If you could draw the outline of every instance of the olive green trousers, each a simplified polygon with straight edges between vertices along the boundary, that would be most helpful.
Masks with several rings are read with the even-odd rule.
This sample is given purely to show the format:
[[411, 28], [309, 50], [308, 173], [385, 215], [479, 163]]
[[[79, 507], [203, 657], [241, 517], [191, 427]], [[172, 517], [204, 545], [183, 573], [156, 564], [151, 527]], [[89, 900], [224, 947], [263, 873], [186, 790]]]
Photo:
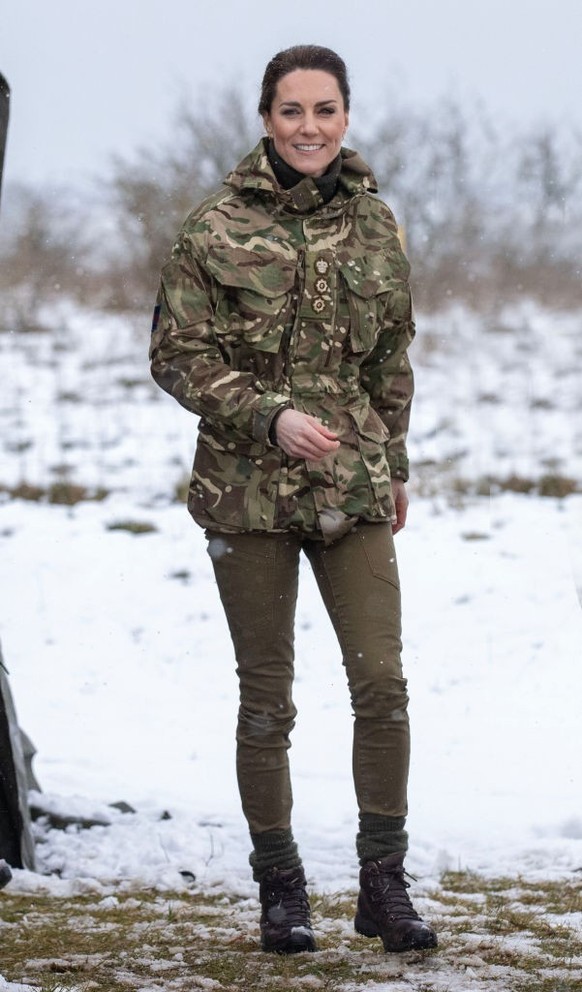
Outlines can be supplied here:
[[[410, 749], [406, 683], [401, 668], [401, 608], [399, 580], [392, 533], [389, 523], [361, 523], [337, 542], [326, 547], [322, 541], [292, 533], [262, 533], [222, 534], [207, 531], [208, 547], [234, 647], [240, 688], [240, 705], [237, 730], [237, 774], [243, 810], [252, 836], [282, 832], [287, 836], [291, 826], [292, 792], [287, 755], [296, 712], [292, 697], [294, 670], [294, 623], [301, 551], [308, 558], [341, 648], [353, 710], [353, 778], [361, 821], [403, 828], [407, 809], [407, 785]], [[406, 833], [398, 830], [397, 848], [401, 849]], [[312, 758], [317, 763], [317, 747]]]

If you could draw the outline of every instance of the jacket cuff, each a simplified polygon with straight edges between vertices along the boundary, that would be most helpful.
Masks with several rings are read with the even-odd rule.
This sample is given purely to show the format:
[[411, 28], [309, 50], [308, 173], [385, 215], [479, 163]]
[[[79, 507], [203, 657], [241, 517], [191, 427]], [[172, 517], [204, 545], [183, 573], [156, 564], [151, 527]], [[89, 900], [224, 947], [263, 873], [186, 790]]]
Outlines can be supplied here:
[[255, 411], [253, 423], [253, 438], [261, 444], [274, 446], [276, 443], [271, 436], [271, 429], [277, 416], [285, 409], [290, 408], [292, 405], [288, 398], [280, 394], [271, 393], [269, 397], [268, 404], [265, 404], [265, 408]]
[[399, 479], [405, 482], [409, 481], [409, 461], [408, 456], [404, 453], [392, 453], [388, 452], [388, 460], [391, 478]]

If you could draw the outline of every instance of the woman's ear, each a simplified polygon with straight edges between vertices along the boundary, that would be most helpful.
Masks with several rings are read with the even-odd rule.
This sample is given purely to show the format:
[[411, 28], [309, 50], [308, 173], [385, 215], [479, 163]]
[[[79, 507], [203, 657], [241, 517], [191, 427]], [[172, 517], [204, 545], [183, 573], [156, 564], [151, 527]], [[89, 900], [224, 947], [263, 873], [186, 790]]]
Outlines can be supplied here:
[[270, 115], [266, 112], [263, 116], [263, 121], [266, 132], [269, 137], [272, 137], [272, 128], [270, 120]]

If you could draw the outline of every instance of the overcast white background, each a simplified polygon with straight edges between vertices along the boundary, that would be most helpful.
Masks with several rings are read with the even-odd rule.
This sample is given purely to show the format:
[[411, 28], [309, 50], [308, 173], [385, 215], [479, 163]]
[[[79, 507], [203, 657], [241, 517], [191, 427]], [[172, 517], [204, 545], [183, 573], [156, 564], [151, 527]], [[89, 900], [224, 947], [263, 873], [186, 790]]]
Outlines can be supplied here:
[[344, 0], [250, 0], [204, 0], [0, 0], [0, 69], [11, 83], [13, 99], [5, 178], [47, 183], [78, 182], [103, 174], [113, 153], [129, 153], [138, 145], [167, 140], [178, 100], [206, 101], [213, 88], [239, 81], [253, 106], [265, 63], [278, 49], [297, 43], [314, 42], [334, 47], [346, 60], [350, 69], [356, 118], [373, 111], [379, 102], [396, 97], [423, 104], [444, 93], [462, 96], [472, 106], [480, 100], [491, 113], [512, 125], [539, 120], [582, 127], [582, 3], [578, 0], [370, 0], [361, 3]]

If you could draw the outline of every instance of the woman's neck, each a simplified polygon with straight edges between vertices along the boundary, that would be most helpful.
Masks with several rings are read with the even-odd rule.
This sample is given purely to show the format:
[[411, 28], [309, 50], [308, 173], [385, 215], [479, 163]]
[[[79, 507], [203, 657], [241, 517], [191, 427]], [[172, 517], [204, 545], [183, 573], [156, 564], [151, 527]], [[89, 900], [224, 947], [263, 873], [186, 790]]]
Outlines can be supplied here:
[[337, 156], [330, 164], [325, 174], [320, 177], [309, 177], [290, 166], [276, 151], [273, 140], [269, 139], [267, 145], [267, 155], [276, 178], [283, 189], [290, 189], [297, 185], [306, 178], [311, 178], [317, 187], [325, 203], [329, 202], [335, 194], [337, 189], [339, 174], [341, 170], [341, 155]]

